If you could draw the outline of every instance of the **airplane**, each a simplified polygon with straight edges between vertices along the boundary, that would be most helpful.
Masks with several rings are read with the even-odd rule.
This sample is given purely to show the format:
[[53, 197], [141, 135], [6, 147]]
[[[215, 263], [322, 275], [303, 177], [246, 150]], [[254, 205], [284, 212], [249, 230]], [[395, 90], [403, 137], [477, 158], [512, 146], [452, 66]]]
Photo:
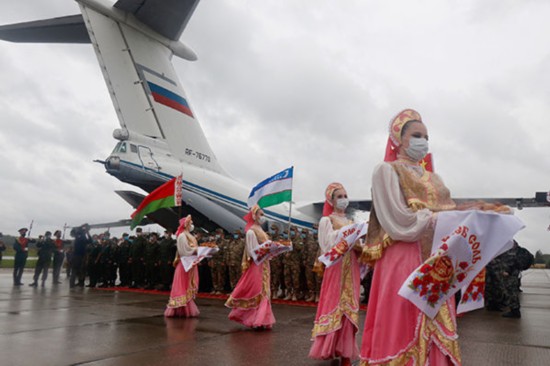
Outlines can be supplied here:
[[[220, 165], [206, 138], [171, 62], [173, 55], [193, 62], [197, 55], [179, 39], [200, 0], [120, 0], [114, 3], [104, 0], [77, 0], [82, 14], [2, 26], [0, 29], [0, 39], [16, 42], [92, 43], [120, 123], [120, 128], [114, 129], [113, 136], [118, 142], [106, 160], [95, 160], [105, 166], [106, 172], [120, 180], [149, 192], [176, 176], [183, 174], [183, 212], [192, 214], [196, 225], [212, 229], [219, 226], [230, 232], [245, 228], [243, 217], [248, 211], [247, 200], [250, 189], [231, 177]], [[264, 210], [268, 220], [282, 224], [289, 222], [300, 227], [311, 228], [318, 218], [312, 206], [293, 206], [290, 220], [288, 203]], [[173, 230], [177, 227], [178, 217], [176, 210], [164, 209], [149, 215], [149, 219]], [[131, 191], [116, 191], [120, 196], [136, 208], [145, 196]], [[120, 221], [124, 226], [128, 221]]]
[[[242, 218], [248, 210], [246, 202], [250, 189], [233, 178], [222, 168], [208, 142], [171, 62], [173, 55], [189, 61], [198, 60], [193, 50], [179, 40], [200, 0], [119, 0], [114, 3], [106, 0], [76, 0], [82, 14], [50, 19], [0, 26], [0, 39], [15, 42], [92, 43], [121, 126], [113, 131], [113, 137], [118, 141], [111, 154], [104, 160], [95, 160], [104, 165], [107, 173], [122, 181], [149, 192], [176, 176], [183, 174], [183, 214], [191, 213], [196, 224], [210, 231], [219, 226], [230, 232], [243, 229], [245, 224]], [[284, 225], [289, 223], [302, 228], [313, 228], [320, 218], [323, 202], [293, 205], [291, 218], [288, 202], [264, 210], [269, 221]], [[537, 192], [536, 198], [519, 198], [483, 199], [489, 202], [498, 202], [520, 208], [550, 206], [545, 192]], [[174, 230], [181, 214], [173, 209], [163, 209], [147, 216], [148, 220]], [[145, 196], [132, 191], [115, 191], [135, 209]], [[352, 210], [369, 211], [372, 203], [369, 199], [350, 202]], [[128, 219], [103, 226], [128, 226]], [[455, 200], [459, 203], [473, 200], [465, 198]]]

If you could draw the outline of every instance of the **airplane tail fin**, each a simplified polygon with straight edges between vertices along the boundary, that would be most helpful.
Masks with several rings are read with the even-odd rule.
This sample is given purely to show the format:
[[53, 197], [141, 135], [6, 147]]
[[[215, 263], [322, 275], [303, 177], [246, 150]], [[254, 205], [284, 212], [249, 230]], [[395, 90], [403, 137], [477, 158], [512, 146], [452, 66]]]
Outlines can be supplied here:
[[180, 36], [199, 0], [169, 0], [161, 2], [154, 0], [141, 0], [138, 7], [134, 0], [120, 0], [114, 4], [99, 0], [78, 0], [82, 15], [4, 26], [0, 27], [0, 38], [20, 42], [49, 42], [92, 43], [120, 123], [123, 129], [152, 138], [164, 140], [173, 156], [186, 163], [226, 175], [217, 160], [192, 109], [171, 62], [172, 55], [177, 55], [190, 60], [196, 58], [193, 52], [177, 40]]

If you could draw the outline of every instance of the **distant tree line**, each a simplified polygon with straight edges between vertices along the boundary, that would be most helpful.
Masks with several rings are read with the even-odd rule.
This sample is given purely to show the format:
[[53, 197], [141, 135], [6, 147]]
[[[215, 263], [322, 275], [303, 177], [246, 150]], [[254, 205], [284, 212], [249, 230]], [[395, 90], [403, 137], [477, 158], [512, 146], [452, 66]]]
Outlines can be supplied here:
[[535, 264], [545, 264], [546, 268], [550, 268], [550, 254], [543, 254], [541, 250], [538, 250], [535, 255]]

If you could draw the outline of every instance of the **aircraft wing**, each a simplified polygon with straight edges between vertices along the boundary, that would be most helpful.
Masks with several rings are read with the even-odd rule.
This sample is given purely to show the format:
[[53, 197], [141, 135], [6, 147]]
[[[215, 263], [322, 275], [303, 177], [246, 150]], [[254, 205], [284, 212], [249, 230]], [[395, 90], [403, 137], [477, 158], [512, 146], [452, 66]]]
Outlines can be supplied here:
[[509, 198], [511, 197], [503, 198], [453, 198], [456, 204], [460, 204], [470, 202], [483, 201], [489, 203], [497, 203], [507, 205], [511, 207], [514, 207], [520, 210], [527, 207], [533, 208], [534, 207], [550, 207], [550, 193], [544, 192], [536, 192], [535, 197], [529, 198]]
[[119, 0], [114, 5], [114, 7], [133, 14], [139, 20], [160, 34], [169, 39], [177, 41], [188, 23], [199, 1], [200, 0]]
[[81, 14], [48, 19], [0, 26], [0, 39], [13, 42], [51, 43], [91, 43], [90, 38]]
[[[123, 219], [116, 221], [103, 223], [89, 224], [87, 225], [92, 229], [106, 228], [121, 227], [129, 227], [131, 224], [132, 220], [130, 219]], [[146, 218], [145, 217], [140, 223], [140, 225], [146, 225], [154, 223]]]
[[[516, 208], [520, 210], [524, 208], [545, 207], [550, 207], [550, 192], [536, 192], [535, 197], [531, 198], [488, 198], [484, 197], [480, 198], [452, 198], [458, 204], [481, 201], [489, 203], [501, 204]], [[300, 211], [314, 217], [321, 217], [324, 202], [317, 202], [296, 208]], [[364, 211], [370, 211], [372, 207], [372, 200], [356, 200], [349, 202], [349, 207], [351, 210]]]

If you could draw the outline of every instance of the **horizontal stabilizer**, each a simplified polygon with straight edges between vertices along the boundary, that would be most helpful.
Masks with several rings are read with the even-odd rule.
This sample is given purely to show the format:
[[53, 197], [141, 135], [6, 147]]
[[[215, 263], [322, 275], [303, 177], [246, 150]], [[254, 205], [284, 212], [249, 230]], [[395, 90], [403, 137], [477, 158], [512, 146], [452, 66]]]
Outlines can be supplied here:
[[[317, 202], [304, 206], [296, 208], [303, 213], [313, 217], [321, 217], [323, 211], [324, 201], [322, 202]], [[366, 211], [370, 211], [372, 206], [372, 200], [350, 200], [348, 206], [351, 210]]]
[[[103, 223], [89, 224], [90, 229], [98, 229], [105, 228], [107, 229], [117, 227], [130, 227], [132, 220], [130, 219], [121, 219], [121, 220], [110, 222]], [[142, 226], [150, 224], [154, 223], [152, 222], [146, 218], [144, 218], [139, 224], [139, 226]]]
[[44, 43], [91, 43], [89, 35], [83, 20], [82, 15], [75, 15], [36, 21], [12, 24], [8, 25], [0, 26], [0, 39], [13, 42]]
[[190, 19], [199, 1], [200, 0], [120, 0], [115, 3], [114, 7], [133, 14], [140, 21], [151, 28], [158, 33], [171, 40], [178, 40]]
[[536, 196], [532, 198], [468, 198], [453, 198], [456, 204], [463, 204], [473, 202], [482, 201], [487, 203], [500, 204], [506, 205], [512, 207], [514, 207], [518, 209], [540, 207], [546, 207], [550, 206], [550, 202], [546, 198], [548, 193], [544, 192], [536, 192]]

